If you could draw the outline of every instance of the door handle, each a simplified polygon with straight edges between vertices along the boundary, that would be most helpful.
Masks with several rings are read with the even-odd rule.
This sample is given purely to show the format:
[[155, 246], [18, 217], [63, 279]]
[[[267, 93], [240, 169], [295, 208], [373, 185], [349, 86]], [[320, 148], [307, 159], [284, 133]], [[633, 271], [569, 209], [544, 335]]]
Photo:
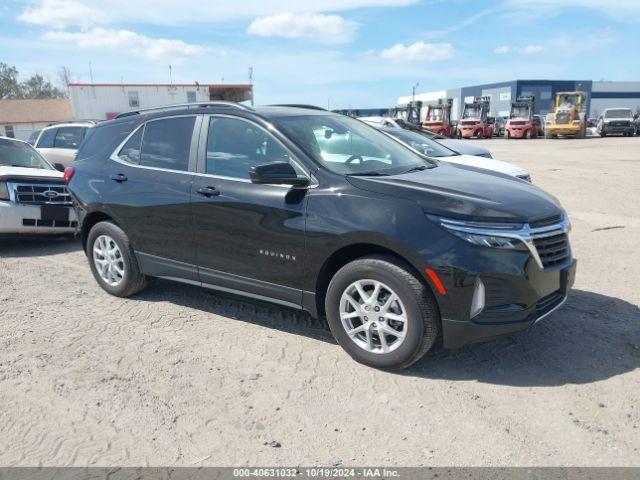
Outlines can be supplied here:
[[209, 197], [216, 196], [220, 195], [221, 192], [214, 187], [210, 186], [206, 186], [208, 187], [203, 187], [198, 189], [197, 192], [199, 194], [209, 198]]
[[120, 183], [124, 182], [128, 180], [127, 176], [124, 174], [120, 173], [118, 174], [112, 175], [111, 174], [110, 179]]

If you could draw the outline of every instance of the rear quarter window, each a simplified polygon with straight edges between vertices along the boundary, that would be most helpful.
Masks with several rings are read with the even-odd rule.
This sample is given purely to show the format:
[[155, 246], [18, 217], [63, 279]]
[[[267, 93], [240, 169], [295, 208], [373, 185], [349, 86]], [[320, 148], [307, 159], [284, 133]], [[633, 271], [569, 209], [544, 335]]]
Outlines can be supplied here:
[[83, 141], [81, 144], [76, 157], [76, 161], [104, 160], [110, 156], [118, 146], [141, 121], [136, 118], [127, 121], [109, 122], [89, 128], [86, 133]]

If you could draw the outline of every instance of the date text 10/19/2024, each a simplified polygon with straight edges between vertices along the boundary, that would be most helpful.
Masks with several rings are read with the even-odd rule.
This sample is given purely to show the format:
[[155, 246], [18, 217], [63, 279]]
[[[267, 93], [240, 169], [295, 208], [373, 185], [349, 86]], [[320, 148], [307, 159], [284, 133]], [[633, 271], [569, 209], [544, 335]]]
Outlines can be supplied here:
[[308, 468], [238, 468], [233, 470], [233, 477], [239, 478], [260, 477], [268, 478], [273, 477], [281, 478], [285, 477], [310, 478], [392, 478], [401, 476], [397, 470], [385, 468], [345, 468], [312, 467]]

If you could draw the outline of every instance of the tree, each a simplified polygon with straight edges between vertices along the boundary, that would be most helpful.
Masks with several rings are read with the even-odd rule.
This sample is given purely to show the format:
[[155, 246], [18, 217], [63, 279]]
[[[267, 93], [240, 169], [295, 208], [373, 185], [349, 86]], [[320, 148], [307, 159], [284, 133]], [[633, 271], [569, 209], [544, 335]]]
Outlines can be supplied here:
[[4, 63], [0, 63], [0, 99], [20, 98], [21, 94], [20, 85], [18, 79], [18, 72], [15, 67], [11, 67]]
[[22, 98], [36, 99], [59, 98], [64, 98], [65, 96], [64, 92], [55, 87], [40, 74], [36, 74], [25, 81], [21, 83]]
[[69, 84], [72, 83], [72, 76], [71, 72], [67, 66], [63, 66], [58, 68], [58, 81], [60, 85], [64, 90], [66, 96], [68, 97], [70, 93], [69, 88]]

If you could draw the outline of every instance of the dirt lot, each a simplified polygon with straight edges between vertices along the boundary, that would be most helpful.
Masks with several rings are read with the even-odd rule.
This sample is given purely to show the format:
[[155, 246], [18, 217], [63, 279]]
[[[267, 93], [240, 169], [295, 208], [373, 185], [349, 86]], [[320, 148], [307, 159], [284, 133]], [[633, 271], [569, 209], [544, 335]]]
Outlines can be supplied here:
[[526, 333], [457, 351], [436, 350], [401, 375], [377, 371], [354, 363], [333, 341], [320, 324], [295, 311], [242, 300], [159, 280], [137, 297], [126, 300], [111, 297], [97, 287], [77, 242], [2, 242], [0, 246], [0, 465], [331, 465], [640, 465], [640, 290], [635, 283], [640, 276], [640, 137], [575, 140], [483, 141], [497, 157], [529, 168], [535, 183], [559, 197], [573, 220], [572, 244], [580, 265], [575, 289], [566, 306]]

